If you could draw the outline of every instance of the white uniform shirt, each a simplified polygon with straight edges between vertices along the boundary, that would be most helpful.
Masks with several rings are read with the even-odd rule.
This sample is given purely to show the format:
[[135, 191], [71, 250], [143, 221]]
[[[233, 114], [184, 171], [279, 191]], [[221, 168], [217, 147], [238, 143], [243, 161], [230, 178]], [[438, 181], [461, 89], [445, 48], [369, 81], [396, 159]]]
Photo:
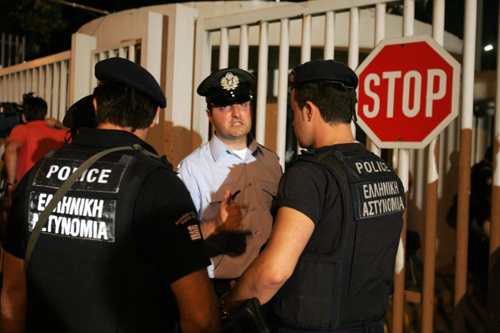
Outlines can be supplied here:
[[[273, 200], [277, 193], [278, 186], [282, 173], [276, 153], [256, 143], [252, 137], [248, 136], [248, 149], [245, 161], [232, 152], [215, 134], [211, 140], [183, 160], [178, 167], [179, 176], [188, 188], [202, 223], [216, 218], [219, 212], [220, 204], [224, 199], [226, 188], [230, 190], [232, 195], [236, 194], [233, 202], [245, 204], [248, 208], [242, 209], [242, 231], [249, 234], [246, 238], [247, 247], [245, 253], [238, 256], [222, 254], [212, 258], [212, 264], [208, 269], [209, 277], [222, 279], [239, 277], [243, 272], [259, 254], [261, 248], [266, 242], [270, 235], [272, 227], [272, 217], [270, 211]], [[203, 235], [205, 239], [209, 236]]]

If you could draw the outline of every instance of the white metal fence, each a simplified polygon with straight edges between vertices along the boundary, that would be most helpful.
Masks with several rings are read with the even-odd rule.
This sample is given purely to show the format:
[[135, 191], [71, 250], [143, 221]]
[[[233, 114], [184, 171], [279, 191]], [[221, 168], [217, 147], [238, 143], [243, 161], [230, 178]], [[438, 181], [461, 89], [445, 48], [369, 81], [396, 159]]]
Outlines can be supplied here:
[[0, 102], [21, 103], [23, 94], [33, 92], [37, 96], [41, 97], [48, 103], [48, 117], [63, 118], [68, 105], [68, 68], [70, 57], [70, 51], [66, 51], [61, 53], [34, 60], [29, 62], [8, 67], [0, 70]]

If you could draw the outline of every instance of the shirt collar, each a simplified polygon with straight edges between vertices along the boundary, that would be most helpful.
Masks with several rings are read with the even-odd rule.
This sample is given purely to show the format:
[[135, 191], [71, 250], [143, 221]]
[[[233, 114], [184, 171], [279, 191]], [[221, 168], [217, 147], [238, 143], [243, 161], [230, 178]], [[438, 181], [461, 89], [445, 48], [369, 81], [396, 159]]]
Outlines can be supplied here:
[[157, 154], [156, 150], [146, 142], [142, 140], [134, 134], [123, 130], [113, 130], [81, 127], [78, 136], [75, 140], [71, 141], [76, 144], [98, 148], [108, 148], [138, 144], [142, 146], [145, 149], [153, 153]]
[[[209, 143], [210, 148], [212, 153], [212, 157], [216, 163], [223, 155], [232, 154], [234, 155], [229, 147], [217, 137], [214, 133]], [[261, 149], [258, 146], [256, 142], [252, 136], [248, 133], [247, 140], [247, 147], [252, 155], [256, 155], [258, 153], [262, 153]]]

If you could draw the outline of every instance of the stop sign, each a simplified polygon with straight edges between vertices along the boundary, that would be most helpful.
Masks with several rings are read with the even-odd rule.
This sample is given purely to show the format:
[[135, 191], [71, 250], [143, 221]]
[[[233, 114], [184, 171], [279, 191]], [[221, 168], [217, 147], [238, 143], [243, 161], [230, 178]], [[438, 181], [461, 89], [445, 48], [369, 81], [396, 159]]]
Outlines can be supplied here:
[[358, 124], [379, 148], [424, 148], [458, 115], [460, 78], [460, 64], [433, 39], [429, 36], [415, 36], [383, 40], [370, 54], [356, 70], [359, 77], [358, 99], [357, 112]]

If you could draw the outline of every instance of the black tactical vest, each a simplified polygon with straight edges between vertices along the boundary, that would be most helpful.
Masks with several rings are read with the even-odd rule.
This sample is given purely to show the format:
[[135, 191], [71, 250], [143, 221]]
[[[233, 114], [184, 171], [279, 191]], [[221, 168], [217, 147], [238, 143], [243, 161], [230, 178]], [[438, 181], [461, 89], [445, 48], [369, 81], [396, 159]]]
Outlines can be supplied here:
[[[93, 164], [72, 187], [54, 210], [40, 236], [33, 252], [27, 273], [28, 331], [41, 331], [122, 332], [143, 332], [164, 331], [167, 326], [168, 307], [167, 294], [170, 288], [156, 277], [154, 267], [138, 253], [132, 231], [132, 222], [136, 196], [141, 183], [148, 172], [158, 168], [167, 168], [160, 159], [147, 156], [137, 151], [126, 151], [107, 155]], [[38, 170], [30, 173], [28, 208], [28, 237], [40, 215], [56, 191], [76, 168], [95, 153], [72, 149], [71, 146], [49, 153], [38, 165]]]
[[318, 164], [328, 169], [336, 179], [339, 185], [344, 209], [342, 219], [332, 223], [342, 223], [339, 244], [332, 253], [324, 255], [302, 254], [292, 275], [271, 301], [271, 307], [278, 320], [288, 326], [305, 329], [325, 330], [351, 326], [380, 319], [385, 315], [389, 296], [392, 292], [395, 260], [403, 224], [402, 215], [406, 207], [404, 189], [400, 179], [384, 161], [365, 149], [354, 152], [341, 151], [334, 147], [329, 147], [310, 153], [305, 153], [299, 156], [299, 160]]

